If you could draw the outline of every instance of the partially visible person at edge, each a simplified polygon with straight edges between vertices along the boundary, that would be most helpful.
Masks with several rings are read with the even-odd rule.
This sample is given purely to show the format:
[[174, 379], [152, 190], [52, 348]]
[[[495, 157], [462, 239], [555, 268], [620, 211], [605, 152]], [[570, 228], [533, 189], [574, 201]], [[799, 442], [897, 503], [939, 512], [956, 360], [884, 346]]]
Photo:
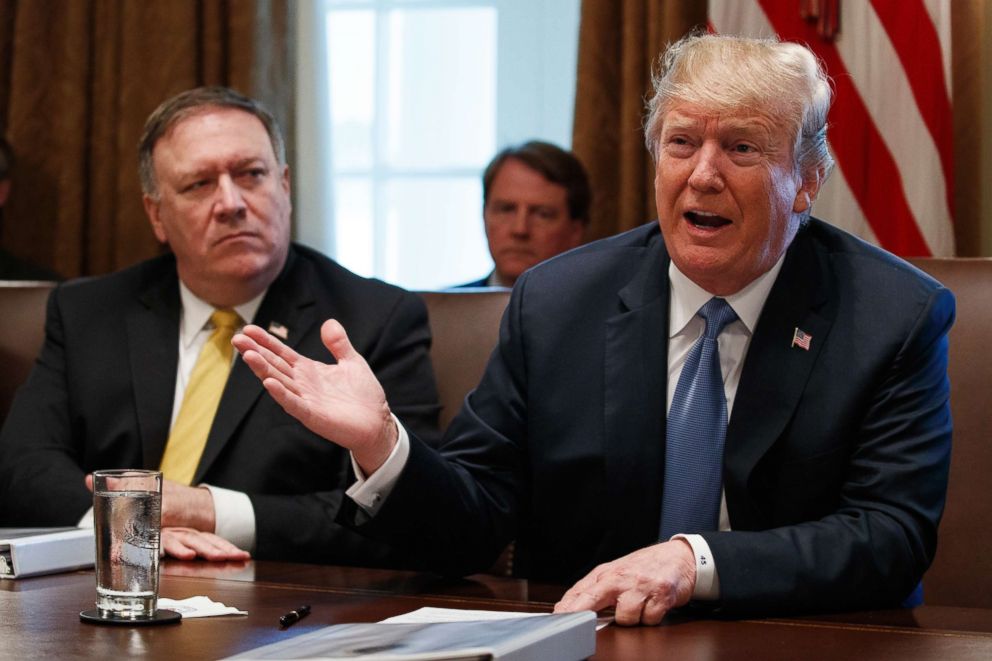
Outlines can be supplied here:
[[[367, 539], [333, 522], [352, 476], [348, 453], [314, 434], [287, 414], [265, 392], [229, 344], [235, 328], [250, 320], [280, 335], [301, 354], [323, 362], [334, 360], [321, 341], [321, 321], [332, 316], [353, 328], [356, 347], [384, 387], [390, 409], [416, 434], [435, 435], [439, 407], [428, 351], [430, 339], [425, 306], [416, 295], [378, 281], [359, 277], [317, 252], [290, 242], [290, 180], [283, 140], [274, 117], [257, 102], [225, 87], [205, 87], [187, 91], [165, 101], [148, 118], [138, 151], [145, 210], [155, 236], [172, 251], [108, 276], [72, 281], [55, 288], [48, 302], [44, 347], [29, 378], [18, 394], [0, 435], [0, 519], [2, 525], [33, 526], [88, 525], [92, 498], [84, 479], [92, 470], [128, 467], [161, 468], [165, 476], [162, 514], [164, 551], [179, 558], [240, 559], [252, 553], [256, 558], [367, 565], [392, 564], [387, 546]], [[196, 364], [210, 352], [233, 360], [216, 359], [217, 388], [201, 390]]]
[[492, 272], [482, 279], [461, 285], [455, 288], [488, 287], [511, 287], [522, 273], [536, 264], [580, 245], [589, 222], [589, 210], [592, 195], [585, 168], [573, 154], [547, 142], [531, 141], [501, 150], [487, 166], [483, 175], [483, 218], [489, 250], [495, 266]]
[[[369, 535], [396, 542], [423, 566], [453, 575], [479, 571], [515, 538], [515, 572], [536, 580], [574, 583], [556, 606], [557, 611], [614, 609], [618, 624], [658, 624], [669, 610], [689, 604], [735, 615], [878, 608], [918, 602], [918, 585], [934, 556], [947, 485], [951, 438], [946, 338], [956, 311], [952, 293], [911, 265], [809, 215], [832, 164], [825, 127], [832, 89], [814, 54], [800, 44], [713, 35], [691, 35], [670, 46], [662, 60], [646, 121], [646, 142], [655, 162], [658, 221], [584, 247], [530, 269], [515, 284], [495, 354], [437, 450], [392, 425], [386, 401], [338, 322], [325, 323], [325, 340], [340, 364], [330, 367], [303, 357], [252, 325], [233, 341], [274, 398], [318, 434], [346, 446], [360, 470], [340, 520]], [[366, 403], [344, 416], [339, 388]], [[719, 390], [701, 401], [693, 396], [704, 384]]]
[[[62, 278], [55, 271], [42, 267], [20, 258], [0, 247], [0, 280], [58, 281]], [[6, 217], [6, 205], [10, 197], [12, 189], [12, 176], [14, 165], [14, 151], [9, 143], [0, 135], [0, 223], [10, 222]]]

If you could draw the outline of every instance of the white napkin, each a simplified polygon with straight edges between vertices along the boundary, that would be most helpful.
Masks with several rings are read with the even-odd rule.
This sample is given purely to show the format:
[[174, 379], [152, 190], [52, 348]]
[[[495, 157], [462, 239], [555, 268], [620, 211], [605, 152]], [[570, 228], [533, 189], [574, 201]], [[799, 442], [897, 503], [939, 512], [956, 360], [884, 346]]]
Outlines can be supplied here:
[[184, 619], [202, 617], [207, 617], [223, 615], [247, 615], [247, 611], [243, 611], [219, 602], [212, 601], [208, 596], [196, 596], [178, 600], [163, 598], [158, 598], [158, 607], [179, 612]]

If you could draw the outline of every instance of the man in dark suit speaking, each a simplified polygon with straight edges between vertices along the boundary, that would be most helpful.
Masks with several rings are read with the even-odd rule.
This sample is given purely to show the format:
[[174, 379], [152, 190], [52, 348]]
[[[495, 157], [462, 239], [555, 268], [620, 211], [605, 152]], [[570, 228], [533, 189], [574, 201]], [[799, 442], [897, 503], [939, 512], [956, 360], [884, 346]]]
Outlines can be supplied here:
[[124, 467], [162, 468], [166, 478], [163, 502], [164, 548], [179, 557], [240, 558], [249, 550], [257, 557], [355, 564], [382, 563], [387, 549], [333, 523], [352, 473], [348, 454], [305, 429], [273, 402], [241, 360], [234, 360], [230, 337], [246, 320], [263, 326], [301, 353], [323, 361], [333, 360], [320, 339], [320, 321], [332, 316], [353, 328], [355, 344], [387, 392], [390, 408], [411, 430], [431, 436], [436, 429], [437, 397], [428, 355], [429, 337], [425, 308], [417, 296], [381, 282], [358, 277], [315, 251], [290, 243], [290, 183], [282, 139], [274, 118], [258, 103], [227, 88], [196, 88], [165, 101], [148, 119], [138, 153], [145, 208], [156, 236], [172, 252], [108, 276], [71, 282], [54, 289], [48, 304], [45, 342], [35, 368], [17, 396], [0, 436], [0, 521], [7, 525], [74, 525], [83, 520], [93, 500], [83, 479], [91, 470]]
[[[439, 451], [393, 429], [384, 397], [337, 323], [327, 321], [325, 336], [340, 365], [325, 366], [301, 357], [259, 328], [247, 326], [234, 343], [277, 401], [320, 435], [347, 444], [361, 472], [344, 519], [369, 534], [399, 541], [425, 566], [452, 573], [478, 571], [515, 538], [515, 572], [543, 580], [576, 582], [557, 605], [559, 611], [614, 608], [619, 624], [657, 624], [671, 608], [694, 602], [734, 614], [867, 608], [898, 605], [911, 595], [933, 558], [947, 484], [951, 432], [946, 335], [954, 319], [954, 296], [937, 282], [893, 256], [809, 216], [811, 206], [832, 165], [825, 134], [831, 87], [812, 52], [798, 44], [694, 34], [673, 45], [662, 60], [646, 125], [646, 143], [655, 160], [658, 222], [577, 249], [531, 269], [515, 284], [496, 348], [481, 382], [447, 431]], [[356, 397], [366, 398], [366, 419], [340, 415], [339, 392], [347, 384]]]

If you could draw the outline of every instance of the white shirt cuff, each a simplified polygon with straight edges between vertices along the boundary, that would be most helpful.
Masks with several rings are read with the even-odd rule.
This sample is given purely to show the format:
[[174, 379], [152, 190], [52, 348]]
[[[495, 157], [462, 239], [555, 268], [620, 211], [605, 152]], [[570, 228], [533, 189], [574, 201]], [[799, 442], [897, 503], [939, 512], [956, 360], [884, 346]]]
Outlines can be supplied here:
[[696, 580], [692, 596], [693, 600], [711, 601], [718, 600], [720, 595], [719, 582], [717, 570], [710, 548], [704, 538], [697, 534], [676, 534], [671, 539], [682, 539], [689, 543], [695, 555], [696, 567]]
[[375, 516], [394, 487], [407, 461], [410, 451], [410, 443], [408, 433], [394, 414], [393, 419], [397, 427], [398, 433], [398, 439], [391, 453], [384, 463], [371, 476], [366, 476], [351, 454], [352, 465], [356, 476], [356, 482], [346, 491], [346, 495], [352, 499], [360, 508], [370, 516]]
[[77, 527], [81, 528], [85, 528], [89, 529], [94, 528], [93, 509], [92, 506], [83, 516], [79, 521]]
[[255, 550], [256, 526], [254, 512], [250, 498], [244, 493], [205, 484], [200, 484], [209, 490], [213, 500], [215, 513], [215, 534], [227, 540], [236, 546], [251, 553]]

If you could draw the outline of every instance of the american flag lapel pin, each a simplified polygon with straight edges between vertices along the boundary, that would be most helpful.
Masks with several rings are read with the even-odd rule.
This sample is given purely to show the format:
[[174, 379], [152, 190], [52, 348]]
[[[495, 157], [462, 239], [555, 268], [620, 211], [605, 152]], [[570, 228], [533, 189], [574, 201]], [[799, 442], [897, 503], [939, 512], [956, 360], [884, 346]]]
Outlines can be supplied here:
[[793, 338], [790, 347], [799, 347], [804, 350], [809, 351], [812, 336], [797, 327], [794, 330]]
[[288, 328], [284, 325], [275, 321], [271, 321], [268, 327], [268, 332], [273, 335], [285, 341], [288, 337]]

